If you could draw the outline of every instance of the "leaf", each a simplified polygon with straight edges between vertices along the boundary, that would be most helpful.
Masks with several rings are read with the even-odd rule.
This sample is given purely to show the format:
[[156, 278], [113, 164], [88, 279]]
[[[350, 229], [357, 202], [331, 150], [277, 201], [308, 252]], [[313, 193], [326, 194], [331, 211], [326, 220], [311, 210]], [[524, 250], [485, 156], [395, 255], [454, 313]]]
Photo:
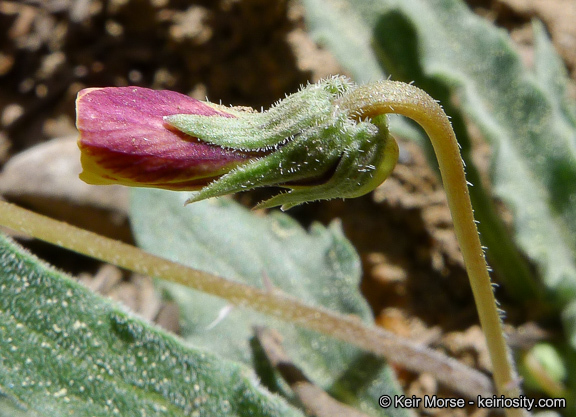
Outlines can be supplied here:
[[128, 314], [109, 302], [95, 295], [69, 278], [42, 263], [0, 234], [0, 413], [15, 411], [20, 415], [47, 416], [73, 415], [80, 416], [194, 416], [198, 415], [239, 416], [302, 416], [299, 412], [258, 386], [252, 371], [246, 367], [220, 358], [212, 354], [185, 347], [175, 338]]
[[[520, 15], [524, 18], [528, 17], [532, 18], [536, 16], [541, 19], [554, 42], [554, 46], [568, 67], [572, 69], [571, 74], [573, 79], [576, 75], [575, 69], [576, 67], [576, 27], [573, 23], [576, 19], [576, 3], [571, 0], [560, 0], [552, 2], [543, 0], [501, 0], [500, 4], [510, 8], [516, 14]], [[553, 55], [558, 56], [555, 51]]]
[[36, 417], [37, 415], [36, 413], [29, 410], [25, 410], [25, 408], [15, 403], [8, 398], [0, 394], [0, 417]]
[[312, 1], [304, 2], [308, 16], [311, 16], [308, 23], [308, 29], [317, 42], [330, 49], [336, 58], [358, 83], [365, 83], [375, 81], [382, 78], [385, 74], [377, 58], [372, 53], [372, 29], [364, 24], [362, 17], [354, 10], [354, 6], [350, 1], [334, 0], [330, 4], [320, 1]]
[[[483, 239], [489, 248], [488, 255], [509, 293], [519, 299], [547, 301], [551, 297], [557, 308], [565, 307], [576, 294], [576, 125], [572, 106], [566, 98], [565, 71], [539, 25], [535, 26], [537, 45], [534, 71], [525, 67], [507, 35], [471, 12], [460, 0], [408, 0], [404, 1], [382, 0], [357, 2], [338, 0], [304, 0], [306, 7], [332, 9], [346, 4], [354, 22], [360, 22], [373, 30], [374, 53], [395, 78], [412, 81], [441, 101], [450, 116], [463, 149], [469, 179], [475, 184], [471, 191]], [[499, 219], [488, 191], [482, 188], [470, 154], [472, 150], [466, 126], [466, 122], [473, 122], [492, 146], [492, 178], [494, 195], [505, 202], [514, 214], [513, 243]], [[518, 253], [515, 244], [537, 264], [538, 272], [547, 291], [541, 291], [533, 281], [529, 268]], [[321, 19], [322, 15], [316, 14], [310, 18]], [[359, 59], [350, 54], [346, 59]]]
[[[287, 215], [275, 211], [263, 218], [226, 198], [206, 200], [183, 207], [188, 195], [157, 190], [133, 189], [132, 218], [136, 238], [140, 246], [157, 255], [236, 281], [262, 288], [270, 281], [273, 291], [282, 291], [311, 305], [322, 306], [346, 314], [353, 314], [370, 323], [372, 318], [369, 308], [358, 290], [360, 271], [359, 258], [336, 223], [327, 228], [315, 223], [308, 232]], [[262, 357], [252, 343], [254, 325], [275, 328], [283, 336], [283, 345], [293, 362], [316, 384], [338, 399], [374, 415], [407, 415], [405, 410], [384, 410], [378, 407], [377, 397], [384, 394], [395, 395], [399, 390], [390, 370], [383, 360], [336, 340], [251, 311], [236, 309], [219, 318], [227, 305], [220, 299], [170, 283], [159, 283], [160, 288], [180, 305], [182, 321], [182, 336], [193, 345], [254, 366], [266, 386], [292, 398], [286, 384], [262, 361]]]

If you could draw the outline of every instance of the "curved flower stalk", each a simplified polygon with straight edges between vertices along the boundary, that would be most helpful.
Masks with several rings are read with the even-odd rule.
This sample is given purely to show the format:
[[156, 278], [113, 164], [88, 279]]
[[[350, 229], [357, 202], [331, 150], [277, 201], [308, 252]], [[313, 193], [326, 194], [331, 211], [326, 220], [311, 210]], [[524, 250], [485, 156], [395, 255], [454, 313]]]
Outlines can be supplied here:
[[[335, 77], [307, 87], [279, 102], [270, 110], [262, 113], [204, 103], [167, 92], [154, 92], [137, 88], [86, 90], [79, 95], [77, 107], [84, 172], [82, 178], [93, 183], [112, 183], [199, 191], [189, 202], [264, 186], [279, 186], [289, 190], [259, 204], [263, 207], [281, 206], [287, 208], [312, 200], [360, 196], [376, 188], [392, 171], [398, 156], [398, 148], [386, 125], [386, 113], [396, 113], [412, 118], [425, 129], [434, 146], [454, 223], [489, 349], [498, 393], [510, 397], [519, 396], [518, 382], [503, 335], [501, 323], [474, 218], [458, 144], [447, 117], [437, 102], [420, 89], [404, 83], [385, 81], [358, 87], [343, 77]], [[522, 410], [506, 410], [511, 415], [522, 415]], [[137, 155], [135, 165], [130, 166], [135, 150]]]

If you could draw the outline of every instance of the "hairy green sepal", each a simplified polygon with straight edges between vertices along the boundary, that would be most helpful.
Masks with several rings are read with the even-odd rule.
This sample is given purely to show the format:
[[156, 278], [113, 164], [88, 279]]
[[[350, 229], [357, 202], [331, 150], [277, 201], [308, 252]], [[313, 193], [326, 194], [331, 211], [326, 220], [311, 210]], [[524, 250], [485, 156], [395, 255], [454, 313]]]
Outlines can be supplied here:
[[177, 129], [211, 144], [241, 151], [253, 151], [259, 154], [251, 161], [236, 168], [205, 187], [187, 202], [192, 202], [264, 186], [280, 186], [289, 190], [260, 203], [259, 207], [281, 206], [286, 209], [305, 202], [324, 199], [356, 197], [367, 193], [375, 188], [389, 175], [396, 163], [398, 152], [396, 142], [389, 134], [385, 116], [380, 116], [372, 120], [358, 121], [340, 109], [334, 102], [357, 87], [345, 77], [335, 77], [307, 87], [279, 102], [266, 112], [231, 111], [236, 117], [230, 118], [181, 114], [166, 117], [165, 121]]

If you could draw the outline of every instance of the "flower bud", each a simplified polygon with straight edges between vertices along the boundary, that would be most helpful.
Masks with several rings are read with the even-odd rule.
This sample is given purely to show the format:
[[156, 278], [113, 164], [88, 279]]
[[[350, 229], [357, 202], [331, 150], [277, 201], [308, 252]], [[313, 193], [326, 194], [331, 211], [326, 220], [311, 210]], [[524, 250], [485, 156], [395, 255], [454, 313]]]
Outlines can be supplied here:
[[175, 114], [197, 114], [205, 117], [224, 118], [235, 117], [216, 106], [205, 103], [176, 92], [160, 91], [137, 87], [122, 87], [118, 88], [91, 88], [80, 91], [76, 102], [77, 116], [76, 124], [80, 134], [78, 145], [81, 151], [82, 172], [80, 178], [90, 184], [116, 184], [182, 190], [198, 190], [234, 167], [253, 158], [253, 154], [222, 149], [181, 132], [164, 122], [163, 117]]
[[379, 116], [370, 121], [359, 121], [338, 107], [338, 100], [357, 87], [343, 77], [335, 77], [307, 87], [279, 102], [266, 112], [249, 111], [200, 102], [174, 92], [156, 91], [133, 87], [82, 90], [77, 101], [77, 124], [81, 134], [80, 145], [84, 170], [80, 177], [89, 183], [106, 184], [111, 183], [185, 190], [201, 189], [189, 202], [265, 186], [279, 186], [288, 190], [260, 204], [261, 208], [281, 205], [283, 209], [313, 200], [361, 196], [373, 190], [389, 175], [397, 160], [398, 150], [396, 143], [389, 134], [385, 116]]

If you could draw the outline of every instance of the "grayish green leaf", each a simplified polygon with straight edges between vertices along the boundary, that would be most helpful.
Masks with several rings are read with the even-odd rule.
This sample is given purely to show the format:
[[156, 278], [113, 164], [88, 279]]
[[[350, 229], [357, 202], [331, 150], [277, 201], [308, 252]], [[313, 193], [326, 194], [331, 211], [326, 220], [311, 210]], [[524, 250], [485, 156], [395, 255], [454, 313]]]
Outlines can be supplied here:
[[93, 294], [69, 278], [48, 267], [0, 234], [0, 413], [9, 411], [31, 416], [135, 416], [302, 416], [302, 414], [259, 386], [252, 371], [245, 366], [219, 358], [212, 354], [184, 347], [179, 340], [126, 313], [111, 303]]
[[36, 417], [39, 415], [31, 410], [27, 410], [26, 407], [16, 403], [13, 399], [0, 394], [0, 417]]
[[[275, 212], [263, 218], [226, 198], [203, 201], [184, 207], [187, 195], [167, 191], [136, 189], [133, 193], [132, 218], [136, 239], [142, 247], [156, 254], [193, 267], [260, 288], [266, 288], [267, 282], [272, 283], [271, 291], [283, 291], [311, 305], [323, 306], [341, 313], [357, 315], [368, 323], [372, 321], [370, 310], [358, 290], [360, 274], [359, 259], [336, 223], [327, 228], [315, 223], [308, 233], [287, 215]], [[160, 283], [161, 288], [180, 305], [182, 317], [182, 335], [193, 345], [254, 366], [262, 379], [269, 387], [290, 397], [289, 389], [266, 365], [251, 344], [254, 325], [278, 329], [284, 339], [283, 345], [291, 358], [310, 379], [338, 399], [374, 415], [407, 415], [405, 410], [381, 410], [376, 399], [383, 394], [393, 395], [400, 392], [390, 370], [383, 360], [325, 336], [249, 311], [236, 309], [221, 317], [226, 305], [222, 300], [171, 283]]]
[[[396, 78], [414, 82], [442, 102], [452, 119], [455, 130], [463, 148], [469, 178], [475, 185], [471, 191], [484, 242], [489, 246], [489, 256], [510, 293], [522, 299], [550, 298], [560, 309], [576, 296], [576, 127], [573, 106], [566, 97], [566, 74], [540, 24], [535, 26], [536, 53], [533, 70], [525, 67], [507, 35], [473, 13], [459, 0], [377, 0], [356, 2], [340, 0], [304, 0], [312, 20], [323, 19], [323, 15], [312, 12], [320, 7], [324, 10], [347, 8], [347, 14], [353, 15], [352, 23], [361, 22], [357, 29], [364, 32], [368, 26], [373, 32], [374, 54]], [[546, 292], [540, 291], [531, 277], [529, 269], [508, 237], [508, 233], [497, 217], [489, 192], [482, 188], [470, 154], [472, 150], [466, 126], [467, 121], [475, 124], [492, 146], [492, 178], [494, 195], [505, 202], [514, 214], [513, 242], [536, 264]], [[329, 33], [338, 36], [334, 24]], [[358, 59], [354, 54], [344, 57], [348, 60]]]

